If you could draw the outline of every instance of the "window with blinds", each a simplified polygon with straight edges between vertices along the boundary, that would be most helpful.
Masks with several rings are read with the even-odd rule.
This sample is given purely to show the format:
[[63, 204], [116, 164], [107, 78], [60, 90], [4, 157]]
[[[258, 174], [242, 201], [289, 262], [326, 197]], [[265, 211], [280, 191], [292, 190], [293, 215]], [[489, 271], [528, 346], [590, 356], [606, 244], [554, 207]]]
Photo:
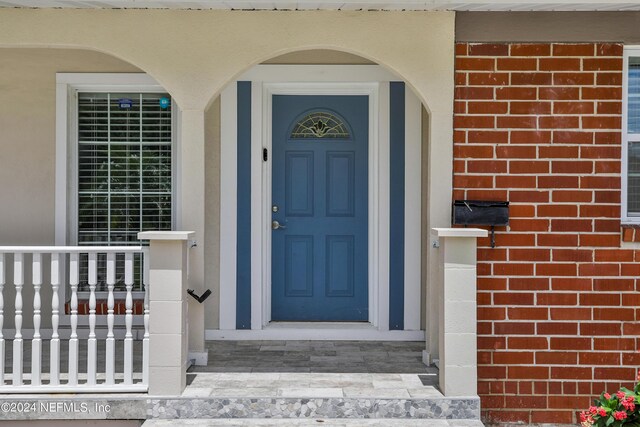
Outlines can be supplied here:
[[640, 57], [636, 57], [630, 56], [628, 61], [627, 78], [627, 107], [626, 111], [627, 123], [626, 135], [627, 143], [627, 192], [626, 196], [627, 204], [627, 217], [640, 217]]
[[[79, 245], [138, 245], [137, 232], [149, 230], [170, 230], [172, 226], [172, 124], [171, 99], [166, 93], [99, 93], [79, 92], [77, 97], [78, 209], [77, 239]], [[136, 264], [136, 288], [140, 286], [141, 267], [139, 260]], [[118, 273], [119, 283], [117, 287], [122, 287], [123, 271]], [[86, 272], [81, 272], [82, 283], [86, 283]], [[104, 287], [103, 280], [99, 280], [99, 288]], [[103, 277], [103, 271], [98, 276]]]

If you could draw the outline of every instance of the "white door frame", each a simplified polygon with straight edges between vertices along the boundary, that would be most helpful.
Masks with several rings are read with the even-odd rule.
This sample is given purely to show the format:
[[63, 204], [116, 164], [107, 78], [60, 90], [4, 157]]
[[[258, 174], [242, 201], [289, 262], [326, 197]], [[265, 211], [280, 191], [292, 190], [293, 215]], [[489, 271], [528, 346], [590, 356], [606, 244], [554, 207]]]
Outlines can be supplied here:
[[[382, 295], [388, 295], [388, 279], [380, 281], [384, 261], [380, 257], [378, 246], [380, 234], [388, 235], [388, 221], [377, 221], [381, 214], [379, 207], [380, 192], [373, 190], [378, 189], [381, 182], [389, 182], [384, 176], [380, 177], [380, 150], [385, 143], [387, 152], [389, 143], [388, 128], [388, 102], [379, 102], [381, 98], [388, 97], [388, 91], [383, 95], [381, 82], [359, 83], [328, 82], [318, 83], [295, 82], [297, 83], [262, 83], [262, 106], [263, 130], [262, 139], [268, 152], [272, 154], [272, 105], [273, 95], [364, 95], [368, 96], [368, 215], [368, 320], [374, 327], [382, 324], [380, 317], [388, 316], [388, 303], [380, 302]], [[272, 159], [267, 162], [262, 161], [262, 222], [256, 223], [262, 231], [262, 302], [262, 326], [266, 326], [271, 320], [271, 245], [272, 231], [270, 226], [272, 214], [271, 210], [272, 200]], [[381, 127], [387, 128], [386, 135], [379, 136]], [[387, 112], [379, 110], [382, 105], [386, 106]], [[388, 257], [386, 257], [386, 267], [388, 270]], [[387, 313], [381, 313], [380, 307]], [[388, 183], [386, 193], [388, 199]], [[379, 223], [380, 227], [375, 227]]]
[[[327, 327], [322, 335], [317, 326], [308, 331], [315, 336], [335, 337], [339, 339], [399, 339], [425, 339], [419, 325], [420, 307], [407, 309], [407, 317], [418, 319], [410, 331], [389, 331], [389, 201], [390, 189], [389, 138], [389, 82], [401, 80], [378, 65], [343, 66], [289, 65], [258, 65], [242, 75], [221, 93], [221, 142], [220, 305], [220, 330], [207, 330], [206, 339], [238, 338], [245, 339], [286, 339], [288, 335], [282, 327], [272, 330], [275, 324], [268, 325], [271, 319], [271, 183], [272, 162], [262, 160], [262, 149], [266, 147], [271, 155], [271, 142], [272, 94], [321, 95], [369, 95], [368, 237], [369, 325], [358, 325], [345, 323], [338, 329]], [[236, 135], [237, 81], [251, 81], [251, 296], [251, 330], [236, 330], [235, 310], [236, 306], [236, 217], [237, 189], [234, 181], [237, 173]], [[411, 117], [416, 121], [412, 135], [419, 140], [420, 122], [419, 112], [420, 102], [407, 88], [407, 105], [418, 112]], [[416, 285], [405, 288], [412, 300], [420, 300], [419, 279]], [[295, 323], [288, 331], [298, 330], [297, 339], [305, 339], [304, 323]], [[415, 241], [415, 229], [407, 231]], [[408, 150], [407, 155], [416, 156]]]

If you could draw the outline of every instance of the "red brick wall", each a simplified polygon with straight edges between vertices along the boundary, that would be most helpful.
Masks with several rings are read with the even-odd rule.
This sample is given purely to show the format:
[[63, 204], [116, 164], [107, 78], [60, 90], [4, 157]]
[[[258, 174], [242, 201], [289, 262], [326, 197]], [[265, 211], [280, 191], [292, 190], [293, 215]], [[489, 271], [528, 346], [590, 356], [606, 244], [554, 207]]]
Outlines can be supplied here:
[[[622, 384], [631, 385], [640, 361], [638, 349], [640, 290], [640, 250], [621, 248], [620, 204], [622, 44], [457, 44], [456, 49], [456, 84], [454, 148], [454, 199], [510, 200], [510, 226], [496, 230], [496, 248], [491, 250], [488, 238], [478, 242], [478, 371], [483, 417], [486, 422], [575, 423], [575, 411], [587, 408], [593, 398], [604, 390], [614, 390]], [[633, 240], [636, 230], [624, 231], [626, 240]]]

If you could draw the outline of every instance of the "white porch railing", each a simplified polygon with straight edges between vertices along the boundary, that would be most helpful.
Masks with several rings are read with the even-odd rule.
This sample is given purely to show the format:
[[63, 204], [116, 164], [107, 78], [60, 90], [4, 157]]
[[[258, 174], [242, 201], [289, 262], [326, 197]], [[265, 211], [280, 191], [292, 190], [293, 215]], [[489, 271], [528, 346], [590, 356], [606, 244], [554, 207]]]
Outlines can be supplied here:
[[[149, 270], [148, 249], [140, 246], [104, 247], [24, 246], [0, 246], [0, 393], [115, 392], [147, 392], [149, 383]], [[142, 340], [142, 362], [140, 371], [134, 373], [133, 311], [134, 259], [136, 254], [142, 255], [144, 300], [143, 312], [144, 334]], [[115, 334], [115, 293], [117, 267], [124, 271], [125, 302], [123, 354], [116, 354], [117, 341], [122, 334]], [[78, 325], [78, 288], [81, 277], [81, 271], [85, 271], [89, 290], [88, 301], [88, 338], [80, 335]], [[96, 290], [99, 269], [106, 273], [100, 278], [106, 286], [106, 339], [96, 334]], [[61, 287], [68, 284], [70, 289], [69, 307], [70, 335], [60, 328], [60, 311], [67, 301], [61, 301]], [[23, 330], [25, 306], [32, 309], [32, 323], [31, 356], [24, 353], [25, 338]], [[50, 329], [42, 330], [43, 302], [41, 296], [44, 287], [50, 286], [51, 295], [50, 306]], [[43, 347], [49, 348], [49, 372], [43, 372]], [[15, 295], [13, 305], [4, 298], [12, 285]], [[104, 340], [104, 355], [98, 353], [98, 340]], [[116, 361], [123, 361], [123, 371], [116, 372]], [[12, 354], [6, 354], [8, 341], [12, 338]], [[24, 301], [24, 292], [33, 295], [32, 301]], [[13, 328], [3, 328], [10, 319], [13, 315]], [[11, 360], [10, 370], [5, 367], [5, 359]], [[68, 369], [62, 373], [60, 367], [68, 363]], [[26, 363], [30, 362], [30, 372], [25, 372]], [[13, 279], [7, 282], [11, 269]], [[99, 367], [99, 356], [105, 356]], [[31, 269], [31, 274], [25, 274], [25, 269]], [[30, 283], [26, 284], [24, 279], [30, 277]]]

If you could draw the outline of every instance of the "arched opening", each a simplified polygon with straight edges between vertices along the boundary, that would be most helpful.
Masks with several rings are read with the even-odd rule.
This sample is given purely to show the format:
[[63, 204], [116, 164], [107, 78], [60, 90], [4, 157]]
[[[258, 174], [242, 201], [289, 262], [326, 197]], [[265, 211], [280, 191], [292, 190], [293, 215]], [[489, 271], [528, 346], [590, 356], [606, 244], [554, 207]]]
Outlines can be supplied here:
[[[416, 145], [408, 149], [418, 153], [418, 159], [412, 158], [408, 160], [412, 166], [405, 168], [406, 158], [402, 158], [401, 166], [394, 166], [395, 177], [402, 174], [402, 197], [395, 197], [390, 194], [389, 183], [385, 183], [387, 194], [383, 210], [388, 212], [390, 208], [390, 200], [401, 201], [404, 209], [394, 212], [401, 212], [403, 218], [397, 223], [403, 223], [402, 231], [395, 233], [401, 243], [396, 243], [396, 249], [401, 244], [404, 257], [399, 263], [395, 259], [397, 272], [399, 264], [403, 275], [402, 292], [397, 291], [397, 281], [391, 286], [396, 286], [390, 293], [396, 292], [394, 313], [387, 312], [381, 319], [370, 315], [366, 320], [377, 329], [401, 331], [413, 330], [412, 340], [418, 338], [423, 343], [419, 346], [424, 350], [424, 332], [433, 323], [427, 320], [429, 309], [428, 269], [427, 254], [429, 246], [428, 220], [429, 124], [429, 114], [427, 110], [404, 82], [371, 61], [358, 55], [330, 49], [314, 49], [291, 52], [268, 59], [242, 74], [237, 80], [247, 83], [243, 89], [251, 91], [246, 100], [251, 103], [252, 108], [261, 108], [271, 102], [264, 96], [278, 96], [276, 92], [265, 95], [271, 83], [282, 86], [283, 82], [272, 77], [263, 77], [262, 81], [257, 77], [259, 73], [269, 73], [270, 67], [277, 72], [295, 72], [290, 81], [309, 84], [319, 77], [314, 74], [304, 77], [305, 70], [323, 70], [330, 73], [332, 69], [353, 74], [344, 74], [341, 81], [332, 82], [347, 86], [357, 87], [363, 82], [356, 82], [358, 70], [375, 70], [370, 82], [378, 84], [383, 81], [385, 113], [375, 110], [376, 132], [381, 128], [377, 122], [381, 114], [390, 114], [389, 98], [390, 82], [402, 88], [402, 95], [413, 99], [413, 105], [418, 107], [411, 113], [414, 127], [411, 131]], [[264, 329], [270, 322], [270, 300], [273, 296], [261, 296], [262, 300], [256, 301], [251, 297], [243, 310], [240, 298], [248, 299], [239, 293], [237, 263], [241, 253], [237, 251], [229, 256], [229, 251], [224, 248], [226, 242], [239, 238], [235, 229], [230, 230], [227, 215], [236, 221], [243, 221], [238, 213], [238, 202], [228, 195], [239, 197], [249, 188], [252, 195], [256, 192], [254, 187], [245, 187], [245, 191], [236, 187], [240, 165], [237, 156], [242, 155], [237, 151], [230, 157], [225, 156], [224, 142], [225, 134], [225, 114], [232, 110], [241, 114], [239, 105], [240, 85], [234, 81], [231, 85], [234, 98], [233, 108], [225, 107], [224, 97], [230, 94], [229, 88], [223, 90], [222, 95], [215, 98], [205, 114], [206, 138], [206, 185], [210, 188], [205, 193], [213, 195], [212, 201], [207, 201], [207, 237], [205, 250], [207, 259], [216, 259], [217, 261], [206, 266], [206, 276], [213, 277], [212, 281], [215, 299], [221, 303], [205, 314], [205, 325], [208, 339], [217, 339], [223, 336], [233, 336], [228, 330], [241, 329], [239, 318], [243, 315], [244, 328]], [[264, 182], [258, 164], [258, 172], [254, 173], [253, 185], [261, 185], [257, 192], [271, 194], [273, 181]], [[254, 133], [257, 128], [260, 133], [259, 142], [253, 148], [265, 146], [269, 131], [262, 128], [267, 125], [263, 124], [251, 128]], [[249, 268], [260, 268], [272, 261], [271, 254], [261, 254], [266, 260], [250, 261]], [[245, 218], [246, 223], [244, 227], [252, 230], [250, 236], [245, 236], [249, 250], [252, 244], [251, 238], [258, 223]], [[387, 123], [381, 126], [386, 130], [385, 160], [389, 169], [389, 125], [387, 116]], [[263, 200], [249, 205], [264, 210], [273, 208], [275, 202]], [[248, 120], [259, 118], [264, 121], [271, 121], [274, 117], [266, 118], [259, 112], [251, 111]], [[251, 279], [247, 279], [244, 290], [250, 294], [261, 287], [251, 285]], [[264, 307], [257, 325], [254, 311], [256, 302]], [[253, 277], [267, 281], [271, 280], [271, 274], [260, 271]], [[269, 223], [277, 216], [266, 213], [262, 219], [262, 224]], [[246, 179], [251, 180], [250, 168], [255, 167], [255, 163], [248, 166]], [[229, 176], [225, 166], [236, 164]], [[263, 92], [259, 101], [255, 99], [257, 90]], [[405, 312], [405, 305], [411, 304], [410, 315]], [[271, 242], [262, 242], [269, 252]], [[413, 325], [404, 329], [403, 322], [409, 322]], [[248, 141], [249, 146], [256, 137], [252, 134]], [[379, 295], [371, 298], [380, 304]], [[270, 146], [268, 157], [275, 155]], [[390, 304], [388, 295], [382, 304]], [[408, 130], [402, 122], [402, 133]], [[388, 316], [395, 316], [396, 325]], [[382, 250], [389, 256], [390, 248]], [[235, 132], [240, 132], [240, 128], [235, 124]], [[238, 138], [238, 134], [231, 134], [230, 138]], [[234, 299], [236, 304], [224, 303]], [[386, 77], [376, 77], [375, 72]], [[408, 151], [403, 151], [401, 156], [406, 156]], [[227, 129], [234, 128], [234, 121]], [[230, 282], [236, 285], [224, 287]], [[437, 324], [433, 334], [437, 336]], [[269, 170], [265, 172], [268, 176], [273, 171]], [[389, 171], [385, 179], [390, 180]], [[388, 282], [385, 292], [390, 290]], [[403, 114], [406, 106], [402, 104]], [[260, 253], [253, 251], [252, 256]], [[214, 200], [220, 200], [219, 206]], [[226, 210], [231, 205], [234, 209]], [[375, 191], [372, 187], [369, 194]], [[374, 176], [378, 176], [377, 168]], [[236, 223], [236, 227], [240, 228], [240, 224]], [[388, 271], [382, 274], [390, 275]], [[235, 149], [240, 150], [239, 144]], [[230, 180], [237, 181], [230, 184]], [[389, 258], [385, 261], [389, 265]]]

